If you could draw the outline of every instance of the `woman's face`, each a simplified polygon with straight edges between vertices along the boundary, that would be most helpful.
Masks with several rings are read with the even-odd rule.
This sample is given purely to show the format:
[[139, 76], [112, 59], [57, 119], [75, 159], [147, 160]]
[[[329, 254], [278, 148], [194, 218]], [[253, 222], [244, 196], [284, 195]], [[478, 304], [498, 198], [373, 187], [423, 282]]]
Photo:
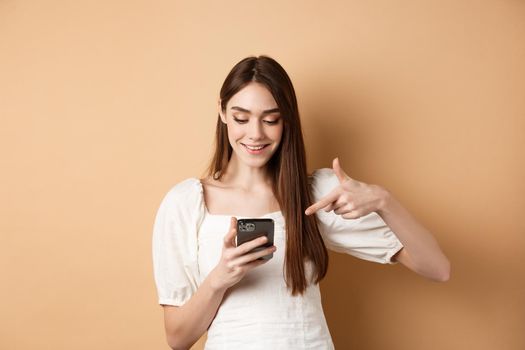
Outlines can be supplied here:
[[[278, 107], [272, 95], [264, 85], [254, 82], [252, 82], [239, 91], [228, 101], [225, 113], [221, 109], [219, 100], [219, 111], [222, 121], [227, 124], [229, 142], [234, 152], [232, 156], [236, 156], [240, 162], [253, 167], [262, 167], [268, 162], [277, 149], [281, 140], [283, 129], [283, 121], [280, 115]], [[259, 149], [262, 145], [263, 149]]]

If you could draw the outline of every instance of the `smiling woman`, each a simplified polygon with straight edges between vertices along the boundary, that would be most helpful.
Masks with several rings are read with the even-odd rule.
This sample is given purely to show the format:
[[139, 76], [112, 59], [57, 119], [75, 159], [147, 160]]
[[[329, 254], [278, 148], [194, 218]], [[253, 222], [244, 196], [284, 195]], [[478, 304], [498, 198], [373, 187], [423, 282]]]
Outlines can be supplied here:
[[[246, 151], [240, 152], [241, 156], [245, 154], [254, 155], [259, 155], [245, 160], [255, 164], [264, 165], [276, 151], [280, 143], [283, 130], [283, 122], [280, 116], [280, 111], [272, 95], [263, 84], [255, 82], [250, 82], [230, 99], [227, 104], [232, 107], [221, 108], [221, 103], [222, 99], [219, 100], [219, 113], [221, 121], [228, 126], [228, 136], [230, 145], [235, 151], [239, 151], [242, 146]], [[234, 122], [227, 123], [230, 118]]]
[[[164, 308], [166, 337], [171, 349], [187, 349], [208, 330], [206, 349], [334, 349], [322, 308], [319, 283], [327, 273], [328, 263], [327, 248], [376, 263], [394, 264], [398, 261], [412, 270], [432, 280], [443, 281], [448, 279], [450, 264], [430, 232], [420, 225], [384, 188], [353, 180], [342, 170], [338, 158], [333, 161], [333, 169], [324, 168], [307, 175], [306, 158], [301, 126], [294, 88], [285, 70], [269, 56], [247, 57], [233, 67], [221, 88], [218, 106], [215, 152], [204, 179], [190, 178], [175, 185], [162, 200], [155, 221], [153, 236], [153, 259], [159, 302]], [[236, 246], [237, 218], [266, 219], [274, 225], [273, 242], [261, 237]], [[272, 259], [260, 259], [271, 254]]]

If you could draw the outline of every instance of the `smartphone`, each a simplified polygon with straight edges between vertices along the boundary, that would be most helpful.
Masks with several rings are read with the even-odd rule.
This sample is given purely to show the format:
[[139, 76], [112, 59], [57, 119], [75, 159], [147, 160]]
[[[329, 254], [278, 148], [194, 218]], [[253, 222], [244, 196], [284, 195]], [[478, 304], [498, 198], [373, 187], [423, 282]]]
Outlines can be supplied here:
[[[262, 250], [268, 247], [274, 246], [274, 220], [270, 218], [249, 218], [247, 219], [237, 219], [237, 229], [236, 244], [237, 246], [262, 236], [266, 236], [268, 240], [265, 244], [257, 247], [250, 251], [250, 253]], [[273, 252], [267, 255], [258, 259], [268, 260], [273, 257]]]

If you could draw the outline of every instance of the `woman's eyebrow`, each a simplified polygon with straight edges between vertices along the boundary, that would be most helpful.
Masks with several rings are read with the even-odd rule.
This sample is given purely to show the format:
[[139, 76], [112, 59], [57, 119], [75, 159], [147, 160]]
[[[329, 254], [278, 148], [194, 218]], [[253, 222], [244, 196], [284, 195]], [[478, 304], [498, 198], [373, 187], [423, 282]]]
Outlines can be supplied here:
[[[262, 115], [264, 115], [279, 112], [279, 108], [274, 108], [272, 109], [264, 110], [262, 113]], [[248, 113], [251, 114], [251, 111], [241, 107], [237, 106], [232, 106], [231, 109], [234, 110], [235, 110]]]

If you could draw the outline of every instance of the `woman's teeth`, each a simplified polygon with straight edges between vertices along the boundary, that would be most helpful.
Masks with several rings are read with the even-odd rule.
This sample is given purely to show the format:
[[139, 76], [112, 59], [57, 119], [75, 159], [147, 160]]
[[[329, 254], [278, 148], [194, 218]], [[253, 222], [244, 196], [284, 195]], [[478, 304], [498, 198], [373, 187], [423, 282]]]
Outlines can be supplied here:
[[244, 144], [245, 143], [241, 143], [241, 145], [243, 145], [250, 154], [258, 154], [262, 153], [263, 149], [267, 147], [265, 146], [268, 146], [268, 144], [262, 146], [254, 147], [249, 146]]
[[259, 150], [265, 147], [267, 145], [263, 145], [258, 147], [254, 147], [242, 144], [246, 147], [251, 150]]

